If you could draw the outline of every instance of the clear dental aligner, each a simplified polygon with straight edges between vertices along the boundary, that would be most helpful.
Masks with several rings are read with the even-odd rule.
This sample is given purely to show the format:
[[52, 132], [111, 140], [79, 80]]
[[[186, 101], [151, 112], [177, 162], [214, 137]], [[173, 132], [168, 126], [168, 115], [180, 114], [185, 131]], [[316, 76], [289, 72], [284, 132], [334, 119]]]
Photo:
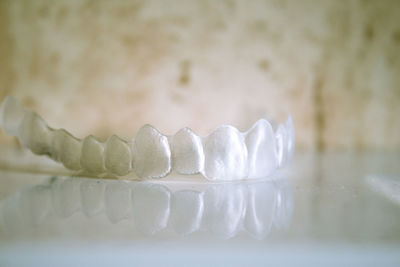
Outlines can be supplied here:
[[46, 122], [38, 115], [31, 111], [25, 111], [13, 97], [6, 97], [0, 108], [0, 122], [6, 134], [16, 136], [22, 145], [38, 155], [48, 155], [54, 160], [62, 163], [66, 168], [76, 171], [81, 171], [95, 175], [111, 174], [118, 176], [124, 176], [134, 171], [139, 178], [163, 178], [173, 170], [180, 174], [201, 174], [209, 180], [222, 181], [261, 178], [270, 175], [278, 168], [285, 166], [292, 157], [294, 152], [295, 136], [293, 123], [290, 115], [285, 124], [278, 125], [275, 130], [267, 120], [261, 118], [247, 132], [240, 132], [235, 127], [228, 125], [222, 125], [209, 135], [201, 138], [188, 128], [183, 128], [172, 136], [165, 136], [150, 125], [143, 126], [132, 141], [126, 141], [115, 135], [111, 136], [105, 143], [98, 141], [94, 136], [90, 135], [81, 140], [73, 136], [64, 129], [53, 129], [47, 126]]

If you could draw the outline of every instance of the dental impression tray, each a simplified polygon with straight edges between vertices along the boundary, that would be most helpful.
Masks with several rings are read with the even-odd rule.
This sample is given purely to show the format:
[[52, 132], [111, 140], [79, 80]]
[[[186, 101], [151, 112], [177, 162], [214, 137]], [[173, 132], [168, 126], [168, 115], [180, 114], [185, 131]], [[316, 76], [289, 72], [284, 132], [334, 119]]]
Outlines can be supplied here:
[[181, 129], [174, 136], [165, 136], [150, 125], [144, 125], [133, 140], [125, 141], [115, 135], [109, 137], [105, 143], [101, 143], [94, 136], [90, 135], [81, 140], [73, 136], [64, 129], [53, 129], [47, 126], [46, 122], [34, 112], [24, 110], [14, 98], [7, 96], [0, 108], [0, 123], [6, 134], [16, 136], [22, 145], [38, 155], [47, 155], [56, 161], [60, 162], [70, 170], [81, 171], [98, 176], [108, 174], [119, 176], [124, 176], [133, 171], [141, 178], [161, 178], [174, 171], [180, 174], [195, 174], [200, 173], [209, 180], [220, 181], [261, 178], [268, 176], [278, 168], [284, 167], [292, 157], [294, 152], [295, 136], [293, 123], [290, 115], [285, 124], [280, 124], [274, 130], [269, 121], [260, 118], [247, 132], [240, 132], [235, 127], [228, 125], [222, 125], [209, 135], [201, 138], [188, 128]]

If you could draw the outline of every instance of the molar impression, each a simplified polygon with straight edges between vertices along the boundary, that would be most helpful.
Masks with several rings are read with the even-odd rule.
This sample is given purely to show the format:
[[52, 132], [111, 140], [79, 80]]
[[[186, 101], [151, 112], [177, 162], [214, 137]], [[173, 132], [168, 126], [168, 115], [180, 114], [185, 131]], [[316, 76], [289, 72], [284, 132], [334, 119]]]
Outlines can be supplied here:
[[54, 132], [53, 140], [51, 145], [52, 149], [51, 156], [52, 154], [52, 158], [63, 163], [66, 168], [73, 170], [81, 170], [80, 161], [81, 149], [82, 145], [80, 140], [74, 137], [63, 129], [59, 129]]
[[73, 170], [81, 170], [81, 165], [80, 161], [82, 144], [80, 140], [74, 137], [69, 133], [63, 129], [59, 129], [54, 131], [53, 141], [51, 147], [51, 154], [52, 158], [58, 161], [63, 163], [66, 168]]
[[205, 155], [205, 162], [203, 174], [206, 177], [211, 180], [233, 180], [240, 179], [246, 176], [247, 149], [240, 133], [237, 129], [231, 126], [221, 126], [210, 135], [206, 139], [204, 147]]

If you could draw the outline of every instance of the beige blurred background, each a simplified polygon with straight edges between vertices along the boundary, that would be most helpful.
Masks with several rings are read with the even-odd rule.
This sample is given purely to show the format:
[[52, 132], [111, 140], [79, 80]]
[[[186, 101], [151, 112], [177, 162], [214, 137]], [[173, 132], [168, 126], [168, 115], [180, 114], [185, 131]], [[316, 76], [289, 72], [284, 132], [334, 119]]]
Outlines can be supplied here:
[[[182, 1], [46, 1], [0, 0], [0, 100], [10, 93], [18, 98], [24, 107], [37, 111], [54, 128], [65, 128], [78, 137], [94, 134], [103, 140], [113, 132], [128, 140], [144, 123], [151, 123], [164, 133], [172, 134], [182, 127], [188, 126], [204, 136], [220, 124], [230, 123], [244, 131], [257, 119], [266, 114], [282, 122], [288, 113], [293, 115], [297, 133], [298, 148], [341, 149], [400, 149], [400, 1]], [[0, 143], [13, 143], [12, 139], [0, 132]]]

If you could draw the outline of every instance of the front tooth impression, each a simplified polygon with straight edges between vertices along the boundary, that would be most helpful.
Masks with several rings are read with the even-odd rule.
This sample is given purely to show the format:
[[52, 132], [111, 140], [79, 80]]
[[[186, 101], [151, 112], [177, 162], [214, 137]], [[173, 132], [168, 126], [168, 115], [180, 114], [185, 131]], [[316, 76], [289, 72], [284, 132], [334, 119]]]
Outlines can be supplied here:
[[206, 139], [204, 147], [205, 159], [205, 163], [203, 173], [205, 177], [211, 180], [236, 180], [245, 177], [246, 173], [247, 150], [245, 144], [242, 139], [243, 139], [239, 131], [235, 128], [231, 126], [221, 126], [210, 135]]
[[181, 174], [192, 174], [200, 172], [204, 164], [204, 155], [202, 143], [201, 138], [196, 135], [188, 128], [184, 128], [179, 131], [172, 139], [172, 150], [174, 166], [174, 170]]
[[169, 220], [169, 224], [173, 230], [174, 229], [176, 233], [186, 235], [184, 234], [189, 234], [199, 229], [203, 213], [203, 195], [199, 192], [188, 190], [183, 190], [174, 193], [171, 198], [171, 212]]
[[149, 125], [144, 125], [138, 132], [133, 145], [133, 163], [135, 172], [139, 177], [144, 178], [159, 178], [163, 177], [169, 173], [171, 169], [171, 153], [167, 137], [159, 133], [156, 129]]
[[43, 119], [34, 112], [26, 112], [20, 125], [19, 130], [19, 139], [22, 145], [30, 149], [33, 153], [41, 155], [44, 154], [50, 154], [51, 152], [52, 130], [49, 129]]
[[103, 159], [104, 149], [103, 144], [99, 142], [96, 138], [90, 135], [91, 136], [88, 136], [83, 140], [81, 157], [80, 159], [80, 163], [82, 168], [90, 173], [97, 174], [102, 173], [105, 171], [103, 163]]
[[80, 140], [74, 137], [62, 128], [58, 130], [54, 131], [53, 136], [52, 149], [51, 154], [53, 159], [62, 162], [65, 167], [72, 170], [81, 170], [80, 161], [81, 149], [82, 145]]
[[248, 178], [257, 178], [264, 177], [272, 173], [276, 169], [277, 165], [277, 158], [275, 152], [275, 137], [270, 123], [263, 119], [260, 120], [251, 128], [246, 137], [246, 144], [248, 152], [248, 165], [249, 171]]
[[128, 174], [131, 168], [132, 157], [130, 148], [127, 143], [118, 137], [114, 135], [107, 140], [104, 153], [105, 161], [105, 166], [108, 171], [117, 175], [122, 176]]

